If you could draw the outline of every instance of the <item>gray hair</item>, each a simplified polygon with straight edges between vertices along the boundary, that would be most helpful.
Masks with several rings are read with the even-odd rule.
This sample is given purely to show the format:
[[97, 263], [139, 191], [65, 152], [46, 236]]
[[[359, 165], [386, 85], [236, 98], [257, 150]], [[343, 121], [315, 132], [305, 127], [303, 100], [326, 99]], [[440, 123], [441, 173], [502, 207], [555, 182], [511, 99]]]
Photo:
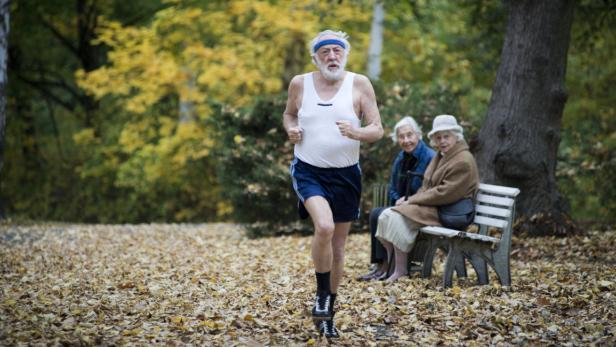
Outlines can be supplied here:
[[[453, 135], [457, 137], [457, 141], [455, 142], [459, 142], [464, 140], [463, 131], [461, 130], [457, 130], [454, 129], [450, 130], [438, 131], [443, 133], [448, 132]], [[434, 141], [433, 139], [434, 133], [432, 137], [430, 137], [430, 142], [429, 142], [431, 147], [435, 148], [437, 145]]]
[[313, 47], [320, 41], [323, 36], [334, 36], [345, 44], [346, 48], [344, 50], [344, 55], [346, 59], [351, 49], [351, 45], [348, 40], [349, 37], [348, 34], [342, 31], [336, 31], [328, 29], [317, 34], [312, 40], [310, 44], [309, 50], [310, 52], [310, 56], [314, 58], [317, 53], [313, 51]]
[[412, 129], [418, 136], [421, 139], [423, 136], [421, 129], [417, 123], [413, 118], [409, 116], [406, 116], [402, 118], [402, 119], [398, 121], [394, 127], [393, 131], [390, 135], [391, 138], [394, 143], [398, 142], [397, 136], [398, 130], [402, 127], [406, 126], [410, 126]]

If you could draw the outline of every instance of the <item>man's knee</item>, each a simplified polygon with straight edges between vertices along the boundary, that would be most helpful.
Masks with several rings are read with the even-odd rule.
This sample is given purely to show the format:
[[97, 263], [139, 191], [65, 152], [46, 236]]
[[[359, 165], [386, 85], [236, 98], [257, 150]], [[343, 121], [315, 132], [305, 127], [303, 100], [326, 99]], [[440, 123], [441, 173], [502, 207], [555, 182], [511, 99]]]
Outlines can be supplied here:
[[335, 225], [333, 222], [327, 221], [315, 221], [314, 225], [315, 227], [315, 236], [322, 238], [332, 239], [334, 233]]

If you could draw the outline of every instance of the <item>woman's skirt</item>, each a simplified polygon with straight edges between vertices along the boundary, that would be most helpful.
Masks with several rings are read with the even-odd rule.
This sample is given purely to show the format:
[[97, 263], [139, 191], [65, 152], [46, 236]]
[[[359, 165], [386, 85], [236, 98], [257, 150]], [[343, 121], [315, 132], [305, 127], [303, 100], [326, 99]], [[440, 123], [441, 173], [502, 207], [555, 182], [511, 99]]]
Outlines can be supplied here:
[[379, 240], [384, 240], [391, 243], [400, 250], [407, 253], [411, 251], [413, 247], [421, 226], [420, 224], [406, 217], [398, 212], [389, 208], [384, 211], [381, 214], [378, 221], [376, 236]]

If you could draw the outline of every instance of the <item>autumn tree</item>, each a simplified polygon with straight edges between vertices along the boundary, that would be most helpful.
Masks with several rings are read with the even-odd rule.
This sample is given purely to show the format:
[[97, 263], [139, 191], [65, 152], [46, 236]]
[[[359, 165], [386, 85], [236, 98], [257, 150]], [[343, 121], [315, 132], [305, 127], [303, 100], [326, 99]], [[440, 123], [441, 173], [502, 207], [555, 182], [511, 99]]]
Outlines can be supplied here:
[[576, 230], [566, 212], [566, 205], [558, 190], [555, 175], [558, 148], [560, 141], [563, 110], [568, 96], [564, 85], [569, 42], [575, 2], [571, 0], [545, 1], [508, 1], [509, 16], [501, 58], [486, 119], [479, 133], [476, 155], [483, 182], [519, 187], [522, 191], [517, 203], [518, 216], [523, 216], [523, 228], [533, 234], [563, 234]]
[[[70, 1], [51, 0], [47, 1], [22, 0], [11, 2], [11, 28], [8, 53], [8, 72], [10, 79], [8, 90], [8, 107], [11, 117], [7, 125], [5, 165], [0, 182], [2, 194], [1, 200], [6, 204], [8, 212], [25, 211], [30, 218], [75, 219], [84, 214], [84, 210], [78, 207], [88, 205], [86, 196], [91, 193], [75, 168], [81, 166], [82, 157], [93, 157], [80, 146], [75, 146], [73, 134], [85, 126], [100, 134], [110, 125], [108, 114], [115, 111], [100, 112], [98, 101], [76, 85], [74, 73], [76, 69], [93, 70], [105, 62], [105, 47], [93, 42], [102, 15], [122, 22], [135, 24], [148, 18], [151, 11], [161, 6], [158, 1], [142, 0], [128, 2], [119, 0], [107, 1], [80, 0]], [[105, 193], [99, 190], [92, 197], [97, 201], [104, 201]], [[100, 188], [105, 187], [99, 178], [98, 182], [93, 182], [93, 187]]]

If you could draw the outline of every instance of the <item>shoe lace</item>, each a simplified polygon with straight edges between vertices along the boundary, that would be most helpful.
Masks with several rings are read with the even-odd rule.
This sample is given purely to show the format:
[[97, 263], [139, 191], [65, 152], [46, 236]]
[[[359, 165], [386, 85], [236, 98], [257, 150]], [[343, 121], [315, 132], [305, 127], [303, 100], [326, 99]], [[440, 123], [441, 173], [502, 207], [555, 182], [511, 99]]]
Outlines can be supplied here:
[[323, 304], [323, 309], [325, 309], [329, 310], [330, 302], [330, 298], [331, 298], [328, 294], [325, 299], [324, 306]]
[[321, 322], [321, 330], [322, 330], [324, 334], [330, 335], [334, 335], [335, 333], [335, 328], [333, 318], [332, 320], [328, 320], [324, 321]]
[[322, 310], [328, 310], [329, 308], [331, 297], [328, 295], [322, 295], [324, 296], [317, 295], [316, 297], [317, 309]]

